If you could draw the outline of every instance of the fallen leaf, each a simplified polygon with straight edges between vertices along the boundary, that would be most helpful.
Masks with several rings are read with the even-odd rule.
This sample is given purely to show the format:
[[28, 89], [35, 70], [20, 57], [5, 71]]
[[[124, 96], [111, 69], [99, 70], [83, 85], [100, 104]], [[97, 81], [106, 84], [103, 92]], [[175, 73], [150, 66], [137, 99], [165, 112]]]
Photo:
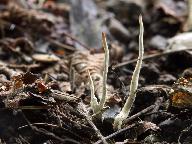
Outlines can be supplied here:
[[192, 77], [186, 78], [182, 77], [178, 79], [177, 82], [173, 85], [171, 90], [170, 93], [171, 102], [172, 106], [180, 108], [188, 108], [192, 107]]
[[32, 58], [37, 61], [47, 63], [53, 62], [57, 62], [61, 59], [55, 55], [43, 54], [35, 54], [31, 56], [33, 57]]

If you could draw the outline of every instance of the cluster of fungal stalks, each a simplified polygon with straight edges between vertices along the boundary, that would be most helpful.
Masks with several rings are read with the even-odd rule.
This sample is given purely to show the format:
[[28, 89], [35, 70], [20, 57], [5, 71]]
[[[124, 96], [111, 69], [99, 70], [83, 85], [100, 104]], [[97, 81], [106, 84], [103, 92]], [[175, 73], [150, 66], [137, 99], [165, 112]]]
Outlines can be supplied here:
[[91, 107], [94, 113], [95, 114], [99, 112], [104, 106], [106, 100], [107, 90], [107, 77], [109, 62], [109, 53], [108, 46], [106, 41], [106, 37], [104, 33], [102, 33], [102, 40], [103, 46], [105, 53], [92, 54], [91, 55], [89, 51], [80, 52], [76, 52], [73, 56], [71, 60], [71, 69], [76, 72], [76, 77], [80, 77], [81, 80], [79, 81], [86, 83], [90, 82], [89, 83], [91, 92]]
[[[75, 70], [82, 78], [85, 82], [89, 82], [91, 93], [91, 99], [90, 104], [94, 114], [99, 114], [102, 110], [104, 108], [107, 96], [107, 77], [109, 62], [109, 52], [105, 34], [103, 32], [102, 35], [102, 44], [105, 52], [104, 56], [103, 54], [95, 54], [93, 55], [88, 52], [79, 52], [75, 54], [72, 58], [71, 65]], [[140, 71], [142, 64], [143, 56], [144, 52], [143, 39], [144, 28], [143, 27], [142, 17], [140, 15], [139, 20], [140, 27], [139, 42], [139, 55], [132, 78], [130, 87], [130, 91], [129, 96], [127, 100], [120, 113], [115, 117], [114, 124], [114, 129], [120, 129], [124, 120], [127, 118], [130, 112], [132, 106], [135, 100], [137, 87], [138, 87], [138, 83]], [[104, 63], [103, 60], [103, 55], [104, 57]]]
[[106, 99], [107, 93], [107, 77], [109, 62], [109, 53], [108, 46], [106, 41], [106, 37], [104, 33], [102, 33], [102, 42], [105, 53], [104, 63], [104, 67], [102, 79], [103, 83], [102, 84], [102, 93], [100, 93], [101, 97], [99, 97], [99, 103], [95, 95], [95, 93], [94, 84], [91, 76], [89, 72], [88, 71], [90, 80], [91, 98], [91, 108], [92, 108], [94, 113], [96, 114], [100, 112], [104, 107]]

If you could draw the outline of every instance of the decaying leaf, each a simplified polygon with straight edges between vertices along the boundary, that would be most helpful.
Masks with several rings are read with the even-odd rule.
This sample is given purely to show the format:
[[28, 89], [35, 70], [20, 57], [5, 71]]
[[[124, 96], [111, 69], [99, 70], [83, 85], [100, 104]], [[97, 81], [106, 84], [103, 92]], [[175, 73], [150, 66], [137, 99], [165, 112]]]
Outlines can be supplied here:
[[44, 83], [42, 80], [38, 80], [36, 81], [37, 85], [37, 88], [40, 94], [41, 93], [42, 93], [46, 91], [47, 89], [48, 91], [48, 88]]
[[24, 84], [32, 84], [38, 79], [39, 79], [38, 75], [31, 73], [32, 72], [28, 72], [24, 74], [22, 74], [22, 80]]
[[[56, 18], [52, 15], [47, 13], [37, 11], [29, 9], [23, 8], [17, 4], [13, 2], [10, 3], [8, 8], [9, 12], [9, 18], [14, 22], [24, 26], [35, 28], [35, 30], [45, 32], [49, 32], [51, 27], [55, 22]], [[22, 23], [19, 22], [23, 21], [22, 22]]]
[[52, 97], [57, 100], [65, 101], [69, 101], [67, 102], [72, 101], [76, 101], [77, 99], [78, 98], [74, 95], [71, 95], [67, 93], [56, 90], [51, 90], [52, 94]]
[[71, 61], [71, 65], [81, 77], [84, 82], [88, 82], [88, 75], [87, 71], [89, 71], [92, 76], [93, 79], [99, 79], [100, 76], [102, 76], [103, 66], [104, 55], [103, 53], [97, 54], [90, 54], [90, 52], [89, 51], [85, 51], [83, 52], [77, 52], [73, 54]]
[[61, 59], [55, 55], [51, 54], [53, 55], [45, 54], [35, 54], [31, 56], [33, 57], [32, 58], [37, 61], [47, 63], [53, 62], [57, 62]]
[[[89, 71], [92, 78], [94, 82], [95, 91], [96, 97], [100, 98], [102, 94], [103, 76], [104, 63], [103, 65], [104, 58], [104, 54], [102, 53], [91, 54], [90, 52], [86, 51], [83, 52], [77, 52], [73, 54], [71, 61], [71, 66], [75, 69], [76, 73], [75, 78], [76, 76], [76, 83], [80, 83], [84, 82], [86, 85], [89, 81], [88, 72], [86, 71]], [[117, 103], [122, 100], [117, 96], [116, 98], [112, 93], [113, 89], [113, 88], [108, 86], [107, 87], [107, 97], [106, 102], [110, 103]]]
[[22, 75], [17, 75], [19, 76], [13, 76], [12, 79], [14, 83], [14, 89], [18, 89], [22, 87], [23, 86]]
[[161, 0], [157, 1], [156, 7], [159, 9], [163, 10], [163, 11], [166, 15], [171, 16], [171, 17], [176, 19], [180, 21], [184, 21], [185, 17], [187, 14], [187, 5], [186, 3], [181, 1], [167, 0]]
[[190, 48], [192, 44], [191, 40], [192, 38], [192, 33], [190, 32], [185, 32], [187, 33], [182, 33], [177, 35], [173, 37], [168, 40], [169, 46], [170, 49], [174, 50], [178, 50], [183, 49]]
[[183, 78], [179, 78], [176, 83], [172, 86], [172, 89], [170, 93], [171, 98], [171, 102], [172, 106], [180, 108], [191, 108], [192, 106], [192, 77], [187, 78], [181, 77]]
[[23, 87], [25, 85], [31, 84], [35, 83], [35, 82], [38, 78], [38, 76], [29, 72], [26, 73], [14, 76], [12, 76], [12, 79], [11, 77], [13, 83], [14, 89], [18, 89]]
[[151, 122], [144, 121], [143, 124], [143, 126], [145, 130], [146, 131], [150, 129], [154, 131], [156, 131], [160, 129], [157, 125]]

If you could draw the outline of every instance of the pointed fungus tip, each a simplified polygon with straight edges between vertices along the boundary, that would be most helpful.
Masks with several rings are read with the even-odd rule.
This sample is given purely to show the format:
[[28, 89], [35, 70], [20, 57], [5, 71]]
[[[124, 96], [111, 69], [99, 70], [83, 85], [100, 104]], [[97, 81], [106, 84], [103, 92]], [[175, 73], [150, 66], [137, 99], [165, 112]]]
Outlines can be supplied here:
[[103, 31], [102, 33], [102, 38], [105, 38], [106, 36], [106, 35]]
[[140, 13], [139, 18], [139, 23], [143, 23], [142, 19], [142, 15]]

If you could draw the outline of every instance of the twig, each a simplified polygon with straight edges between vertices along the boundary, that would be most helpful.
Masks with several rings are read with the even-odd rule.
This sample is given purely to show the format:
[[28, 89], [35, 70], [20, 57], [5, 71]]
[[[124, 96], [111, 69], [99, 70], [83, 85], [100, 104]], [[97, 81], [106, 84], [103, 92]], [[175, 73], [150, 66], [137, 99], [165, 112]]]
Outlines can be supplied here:
[[101, 138], [101, 142], [105, 143], [103, 144], [108, 144], [108, 143], [99, 130], [92, 121], [91, 117], [89, 115], [87, 110], [82, 102], [81, 101], [80, 105], [82, 109], [84, 112], [79, 111], [81, 112], [79, 113], [82, 113], [92, 128], [94, 129], [98, 136], [99, 137]]
[[75, 88], [75, 71], [73, 67], [72, 68], [72, 64], [71, 63], [70, 68], [69, 72], [70, 70], [69, 76], [71, 88], [72, 92], [74, 92]]
[[[70, 118], [63, 113], [61, 112], [58, 113], [63, 117], [61, 118], [65, 118], [66, 123], [69, 124], [73, 125], [74, 126], [78, 126], [76, 125], [80, 126], [79, 125], [83, 128], [82, 129], [90, 131], [91, 130], [92, 130], [90, 127], [82, 123], [79, 123], [76, 121], [71, 120]], [[61, 124], [64, 125], [64, 123]], [[84, 118], [84, 115], [83, 116]]]
[[181, 132], [178, 139], [178, 144], [182, 144], [181, 139], [185, 133], [186, 134], [188, 131], [189, 133], [192, 129], [192, 123], [190, 126], [181, 131]]
[[64, 32], [61, 34], [63, 34], [68, 37], [72, 39], [72, 40], [76, 42], [80, 45], [89, 50], [90, 48], [75, 38], [69, 34]]
[[51, 90], [52, 94], [52, 96], [54, 99], [63, 101], [74, 102], [77, 100], [79, 99], [74, 95], [72, 93], [71, 95], [65, 92], [62, 92], [58, 90]]
[[27, 140], [20, 135], [19, 136], [21, 143], [28, 144], [30, 144]]
[[30, 65], [22, 64], [7, 64], [7, 67], [11, 68], [22, 69], [26, 70], [28, 69], [32, 70], [31, 69], [39, 68], [40, 66], [40, 64], [28, 64]]
[[7, 68], [7, 65], [2, 65], [4, 66], [0, 66], [0, 73], [4, 74], [7, 78], [8, 79], [10, 80], [12, 77], [13, 76], [21, 73], [18, 72], [13, 70], [14, 69]]
[[55, 134], [44, 129], [39, 129], [35, 126], [32, 125], [21, 110], [19, 111], [27, 123], [30, 128], [34, 131], [38, 133], [52, 138], [61, 142], [61, 143], [72, 142], [77, 144], [81, 144], [80, 143], [74, 140], [67, 138], [64, 139], [56, 135]]
[[73, 51], [77, 50], [73, 47], [62, 43], [56, 40], [50, 38], [46, 38], [50, 43], [60, 48], [72, 51]]
[[[135, 123], [131, 125], [130, 125], [127, 127], [119, 130], [103, 138], [106, 140], [107, 140], [115, 136], [117, 136], [117, 135], [122, 133], [132, 128], [138, 124]], [[99, 144], [103, 141], [99, 140], [98, 141], [93, 144]]]
[[123, 124], [127, 124], [129, 122], [142, 115], [150, 111], [155, 108], [155, 105], [152, 105], [148, 107], [137, 113], [126, 119], [123, 123]]
[[[192, 50], [192, 48], [186, 48], [184, 49], [178, 49], [166, 51], [159, 53], [148, 55], [147, 55], [143, 57], [143, 61], [146, 60], [147, 60], [160, 57], [163, 56], [164, 56], [175, 53], [188, 50]], [[118, 64], [112, 67], [117, 68], [122, 67], [133, 63], [137, 62], [137, 59], [133, 59], [133, 60], [126, 61]]]
[[[46, 123], [31, 123], [32, 126], [39, 125], [47, 126], [54, 127], [60, 127], [57, 125]], [[28, 123], [27, 125], [20, 126], [18, 129], [18, 130], [29, 127]]]
[[[154, 109], [150, 112], [153, 113], [154, 111], [154, 113], [159, 111], [159, 109], [163, 102], [163, 97], [158, 97], [154, 105], [155, 105]], [[155, 117], [155, 115], [152, 115], [150, 119], [150, 121], [154, 121], [153, 120]]]
[[18, 56], [23, 60], [28, 63], [31, 62], [32, 58], [31, 57], [26, 55], [20, 51], [16, 50], [15, 48], [5, 41], [4, 40], [0, 40], [0, 45], [2, 45], [2, 47], [4, 50], [8, 50], [17, 56]]
[[[65, 131], [70, 134], [74, 137], [76, 137], [81, 140], [83, 140], [83, 138], [77, 134], [70, 130], [63, 127], [58, 126], [58, 125], [46, 123], [31, 123], [32, 126], [44, 126], [54, 128], [59, 128]], [[22, 130], [21, 129], [29, 127], [29, 125], [25, 125], [21, 126], [18, 128], [18, 130]]]

